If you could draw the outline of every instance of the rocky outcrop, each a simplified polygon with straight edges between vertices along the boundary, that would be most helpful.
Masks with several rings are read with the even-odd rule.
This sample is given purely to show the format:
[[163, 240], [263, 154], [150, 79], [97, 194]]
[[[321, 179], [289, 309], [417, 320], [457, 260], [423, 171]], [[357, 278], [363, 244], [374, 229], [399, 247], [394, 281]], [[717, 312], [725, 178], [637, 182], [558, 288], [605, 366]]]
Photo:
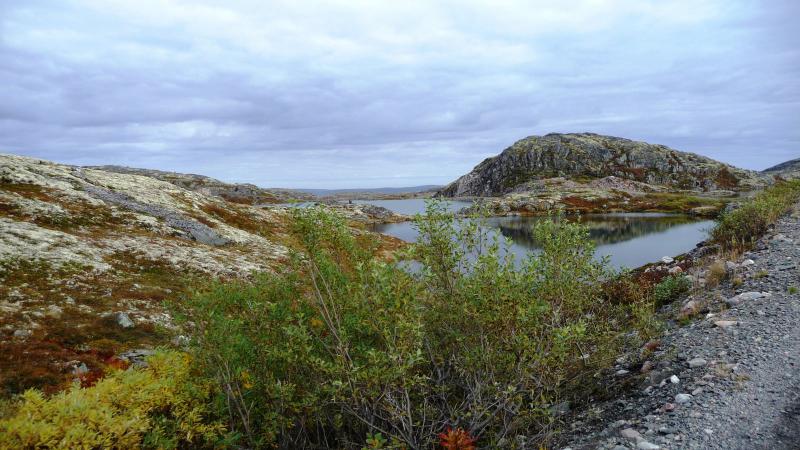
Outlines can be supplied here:
[[226, 183], [213, 178], [201, 175], [171, 172], [149, 169], [134, 168], [112, 165], [92, 166], [86, 168], [118, 173], [140, 175], [168, 182], [188, 190], [199, 192], [205, 195], [220, 197], [230, 202], [250, 205], [280, 203], [292, 200], [312, 200], [315, 196], [303, 192], [284, 189], [264, 189], [252, 184], [240, 184]]
[[716, 190], [748, 190], [766, 183], [765, 178], [755, 172], [737, 168], [696, 154], [683, 152], [665, 146], [588, 133], [574, 134], [550, 134], [543, 136], [533, 136], [520, 140], [497, 156], [484, 160], [470, 172], [439, 191], [438, 196], [449, 197], [480, 196], [499, 196], [517, 190], [525, 184], [548, 178], [563, 177], [579, 181], [612, 176], [650, 185], [663, 186], [674, 189], [707, 191]]
[[788, 179], [800, 178], [800, 158], [790, 160], [764, 170], [763, 173], [767, 175]]

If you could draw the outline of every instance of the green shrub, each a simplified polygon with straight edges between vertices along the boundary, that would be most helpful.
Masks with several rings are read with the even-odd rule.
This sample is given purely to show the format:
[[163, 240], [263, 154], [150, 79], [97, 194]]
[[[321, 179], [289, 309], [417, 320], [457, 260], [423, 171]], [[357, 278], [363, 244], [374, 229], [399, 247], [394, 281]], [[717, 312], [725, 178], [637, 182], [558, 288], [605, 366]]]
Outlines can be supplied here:
[[678, 299], [689, 291], [692, 285], [692, 283], [685, 276], [679, 275], [672, 275], [666, 277], [656, 285], [653, 291], [653, 295], [656, 306], [659, 307], [672, 302]]
[[198, 382], [190, 374], [191, 362], [188, 355], [175, 352], [167, 352], [150, 356], [148, 369], [116, 371], [89, 388], [76, 387], [48, 398], [36, 390], [26, 391], [7, 418], [0, 420], [0, 449], [49, 448], [175, 448], [188, 445], [196, 447], [213, 444], [220, 439], [224, 431], [223, 424], [208, 419], [208, 402], [212, 386], [206, 382]]
[[768, 227], [789, 210], [800, 198], [800, 180], [793, 180], [789, 181], [781, 181], [759, 193], [745, 202], [738, 208], [722, 214], [718, 219], [716, 226], [711, 231], [711, 239], [722, 246], [723, 250], [730, 251], [741, 251], [747, 248], [767, 231]]
[[543, 252], [518, 263], [507, 249], [508, 243], [476, 220], [459, 224], [435, 201], [416, 221], [421, 238], [404, 256], [418, 263], [412, 271], [374, 258], [375, 245], [354, 237], [342, 218], [317, 207], [294, 211], [294, 232], [305, 253], [293, 256], [291, 266], [278, 273], [259, 275], [249, 282], [216, 283], [194, 294], [180, 306], [183, 319], [194, 328], [194, 355], [201, 368], [220, 385], [216, 405], [247, 446], [293, 448], [379, 448], [386, 445], [428, 449], [446, 429], [463, 429], [464, 443], [477, 435], [481, 447], [509, 446], [512, 437], [546, 432], [550, 422], [549, 406], [592, 389], [592, 375], [612, 362], [620, 349], [652, 312], [652, 306], [644, 301], [633, 304], [606, 301], [601, 284], [617, 275], [604, 260], [597, 261], [586, 228], [574, 223], [543, 221], [534, 230]]

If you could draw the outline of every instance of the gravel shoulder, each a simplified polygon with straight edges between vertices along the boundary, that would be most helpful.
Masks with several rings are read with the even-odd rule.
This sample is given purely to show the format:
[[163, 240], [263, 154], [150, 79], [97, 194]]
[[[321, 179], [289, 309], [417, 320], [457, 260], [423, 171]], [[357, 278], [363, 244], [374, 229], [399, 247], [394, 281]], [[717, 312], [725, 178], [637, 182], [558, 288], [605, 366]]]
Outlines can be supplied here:
[[651, 368], [629, 367], [632, 375], [625, 381], [630, 387], [613, 400], [598, 403], [570, 420], [565, 432], [570, 449], [800, 449], [800, 292], [800, 203], [793, 212], [780, 220], [755, 248], [731, 264], [741, 281], [735, 287], [729, 281], [706, 293], [715, 299], [706, 312], [688, 324], [671, 328], [662, 339], [660, 347], [650, 359]]

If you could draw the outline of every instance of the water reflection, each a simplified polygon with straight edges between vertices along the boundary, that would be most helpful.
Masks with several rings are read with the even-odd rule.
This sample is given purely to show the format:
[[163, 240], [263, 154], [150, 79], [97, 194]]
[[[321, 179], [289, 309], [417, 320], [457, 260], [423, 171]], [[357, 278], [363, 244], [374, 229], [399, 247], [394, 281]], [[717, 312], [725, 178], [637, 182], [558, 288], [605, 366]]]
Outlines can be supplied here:
[[[611, 244], [626, 241], [641, 236], [665, 231], [675, 226], [695, 222], [691, 217], [680, 215], [652, 214], [604, 214], [602, 215], [570, 216], [565, 219], [571, 222], [580, 222], [588, 227], [590, 238], [598, 245]], [[542, 218], [520, 217], [500, 217], [488, 219], [488, 223], [498, 229], [505, 236], [526, 247], [537, 248], [537, 244], [534, 240], [532, 229], [535, 222]]]
[[[609, 256], [610, 263], [617, 267], [637, 267], [657, 260], [666, 255], [673, 256], [689, 251], [699, 242], [707, 238], [707, 231], [712, 225], [712, 221], [700, 221], [686, 216], [644, 213], [628, 214], [617, 214], [589, 215], [578, 217], [568, 217], [562, 220], [579, 221], [588, 227], [590, 237], [597, 246], [597, 257]], [[537, 252], [539, 247], [533, 236], [533, 225], [543, 217], [495, 217], [487, 220], [487, 225], [495, 231], [512, 240], [510, 251], [517, 255], [517, 259], [522, 259], [530, 252]], [[409, 242], [415, 242], [419, 234], [411, 222], [375, 225], [374, 231], [391, 235]]]

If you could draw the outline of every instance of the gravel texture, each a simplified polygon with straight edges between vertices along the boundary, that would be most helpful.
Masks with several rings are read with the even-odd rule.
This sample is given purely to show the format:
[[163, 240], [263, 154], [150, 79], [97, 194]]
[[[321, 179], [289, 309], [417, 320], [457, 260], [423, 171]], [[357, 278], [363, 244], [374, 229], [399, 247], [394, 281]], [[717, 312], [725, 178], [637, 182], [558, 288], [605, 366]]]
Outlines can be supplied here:
[[746, 253], [731, 265], [738, 279], [735, 287], [728, 281], [709, 294], [717, 299], [708, 307], [708, 312], [684, 326], [673, 327], [663, 337], [658, 351], [651, 357], [644, 374], [638, 367], [624, 367], [632, 372], [628, 382], [632, 387], [613, 400], [596, 404], [570, 421], [566, 428], [567, 444], [562, 448], [581, 449], [629, 449], [640, 448], [683, 449], [800, 449], [800, 292], [800, 208], [799, 204], [793, 213], [780, 220], [752, 251]]

